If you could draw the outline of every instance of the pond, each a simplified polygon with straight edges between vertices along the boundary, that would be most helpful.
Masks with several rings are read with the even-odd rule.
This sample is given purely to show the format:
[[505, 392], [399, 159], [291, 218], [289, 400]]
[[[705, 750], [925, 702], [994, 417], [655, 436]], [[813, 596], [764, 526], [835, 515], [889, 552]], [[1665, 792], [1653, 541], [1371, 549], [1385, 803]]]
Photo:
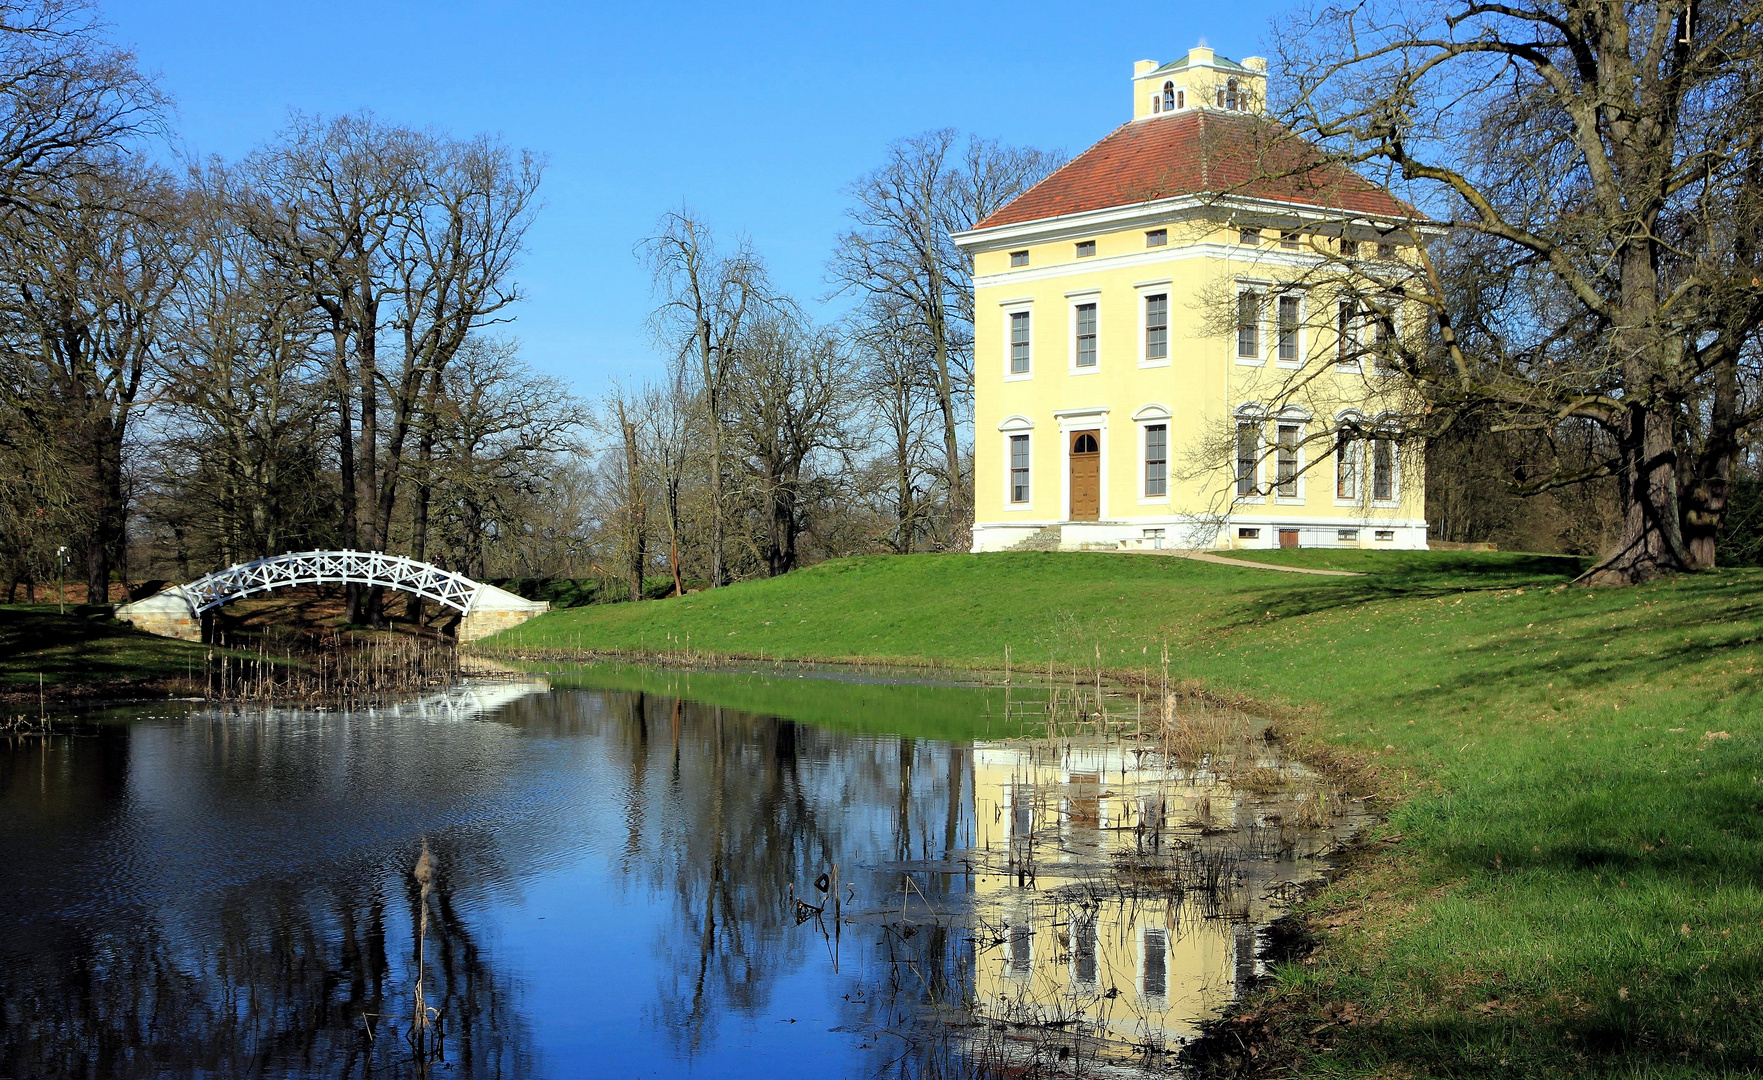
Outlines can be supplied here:
[[1166, 723], [1173, 708], [1115, 695], [1103, 701], [1114, 721], [1047, 725], [1059, 694], [1022, 688], [892, 685], [883, 679], [605, 670], [543, 680], [480, 683], [374, 710], [156, 704], [62, 718], [51, 734], [0, 738], [0, 1076], [774, 1076], [784, 1070], [828, 1077], [973, 1075], [1042, 1066], [1042, 1076], [1172, 1071], [1175, 1049], [1259, 976], [1263, 930], [1364, 816], [1233, 717]]

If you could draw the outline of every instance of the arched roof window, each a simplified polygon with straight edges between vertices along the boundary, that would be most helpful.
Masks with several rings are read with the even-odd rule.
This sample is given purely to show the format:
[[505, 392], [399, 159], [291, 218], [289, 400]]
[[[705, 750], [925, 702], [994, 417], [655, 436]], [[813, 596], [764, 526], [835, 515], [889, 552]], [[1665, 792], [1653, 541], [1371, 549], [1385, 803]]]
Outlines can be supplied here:
[[1228, 110], [1237, 110], [1239, 101], [1238, 84], [1236, 78], [1229, 78], [1226, 84], [1224, 107]]
[[1176, 107], [1175, 100], [1175, 89], [1172, 81], [1166, 81], [1163, 88], [1162, 95], [1163, 107], [1164, 111], [1171, 111]]

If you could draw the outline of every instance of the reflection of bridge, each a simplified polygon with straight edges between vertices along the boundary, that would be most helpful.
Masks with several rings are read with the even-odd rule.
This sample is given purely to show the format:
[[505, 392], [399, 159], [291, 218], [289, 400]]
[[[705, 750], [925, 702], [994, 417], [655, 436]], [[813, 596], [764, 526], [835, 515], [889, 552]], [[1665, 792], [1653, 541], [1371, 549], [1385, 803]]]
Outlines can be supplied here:
[[282, 587], [322, 584], [356, 584], [408, 592], [461, 613], [456, 639], [463, 643], [484, 637], [549, 610], [548, 602], [529, 600], [424, 562], [384, 553], [346, 550], [287, 553], [240, 564], [207, 575], [186, 585], [172, 586], [149, 598], [117, 607], [116, 617], [154, 634], [200, 641], [202, 615], [232, 600]]

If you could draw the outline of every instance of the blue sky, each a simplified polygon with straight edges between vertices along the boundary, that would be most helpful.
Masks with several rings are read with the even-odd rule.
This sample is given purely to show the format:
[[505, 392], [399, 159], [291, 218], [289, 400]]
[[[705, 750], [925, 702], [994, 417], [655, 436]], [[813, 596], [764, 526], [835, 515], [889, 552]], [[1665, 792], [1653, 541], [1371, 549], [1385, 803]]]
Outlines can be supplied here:
[[527, 295], [513, 329], [529, 362], [593, 394], [613, 379], [633, 382], [660, 371], [659, 353], [644, 325], [652, 303], [649, 279], [632, 251], [664, 210], [688, 203], [722, 234], [749, 236], [783, 287], [810, 305], [827, 293], [825, 262], [844, 223], [845, 185], [877, 164], [889, 140], [942, 126], [1075, 154], [1130, 115], [1129, 76], [1134, 59], [1174, 59], [1203, 37], [1224, 55], [1259, 53], [1276, 6], [1254, 1], [1196, 15], [1182, 5], [925, 2], [882, 4], [681, 4], [249, 3], [190, 0], [109, 0], [102, 9], [116, 39], [133, 47], [176, 102], [175, 127], [185, 152], [235, 159], [275, 133], [295, 110], [326, 115], [368, 108], [385, 120], [467, 134], [487, 130], [549, 157], [543, 201], [518, 278]]

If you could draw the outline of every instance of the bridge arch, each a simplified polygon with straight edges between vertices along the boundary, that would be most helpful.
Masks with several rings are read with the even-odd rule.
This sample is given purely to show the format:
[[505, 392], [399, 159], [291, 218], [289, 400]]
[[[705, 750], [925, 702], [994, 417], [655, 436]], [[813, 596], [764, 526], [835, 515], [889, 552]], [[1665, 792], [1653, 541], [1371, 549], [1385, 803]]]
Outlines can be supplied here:
[[184, 585], [172, 586], [149, 598], [117, 607], [116, 617], [149, 632], [189, 640], [201, 640], [201, 616], [235, 599], [279, 588], [315, 584], [354, 584], [383, 587], [416, 595], [461, 613], [457, 639], [462, 643], [483, 637], [549, 610], [549, 603], [529, 600], [425, 562], [381, 552], [334, 550], [285, 553], [227, 567]]

